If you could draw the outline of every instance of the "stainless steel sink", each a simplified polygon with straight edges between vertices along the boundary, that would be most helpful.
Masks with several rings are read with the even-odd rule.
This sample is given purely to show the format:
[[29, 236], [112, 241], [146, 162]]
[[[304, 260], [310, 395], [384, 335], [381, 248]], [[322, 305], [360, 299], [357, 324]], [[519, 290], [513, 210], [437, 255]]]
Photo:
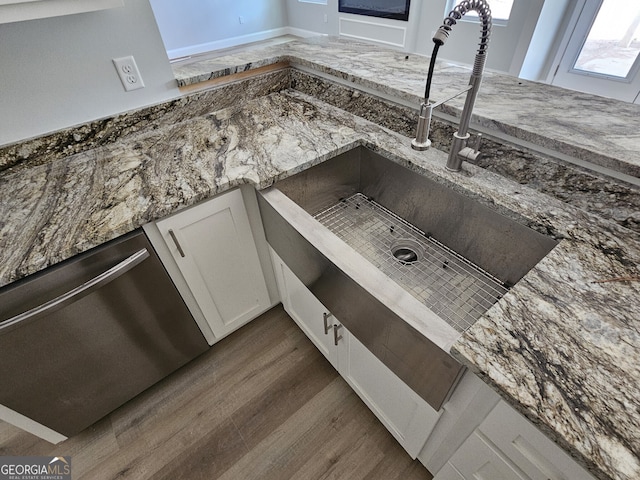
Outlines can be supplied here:
[[463, 369], [446, 352], [459, 335], [479, 318], [550, 251], [557, 242], [449, 188], [365, 148], [359, 147], [277, 183], [270, 189], [260, 192], [259, 201], [268, 241], [274, 250], [319, 299], [364, 344], [393, 371], [435, 408], [439, 410]]

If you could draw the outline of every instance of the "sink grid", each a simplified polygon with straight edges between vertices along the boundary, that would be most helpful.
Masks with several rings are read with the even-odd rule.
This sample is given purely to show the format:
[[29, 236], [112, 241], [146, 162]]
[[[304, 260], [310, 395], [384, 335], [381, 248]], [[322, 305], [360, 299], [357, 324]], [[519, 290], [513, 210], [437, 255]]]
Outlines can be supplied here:
[[[359, 253], [459, 332], [466, 330], [509, 290], [503, 283], [474, 264], [361, 193], [358, 193], [316, 214], [315, 218]], [[400, 248], [412, 250], [415, 254], [397, 258], [392, 253]]]

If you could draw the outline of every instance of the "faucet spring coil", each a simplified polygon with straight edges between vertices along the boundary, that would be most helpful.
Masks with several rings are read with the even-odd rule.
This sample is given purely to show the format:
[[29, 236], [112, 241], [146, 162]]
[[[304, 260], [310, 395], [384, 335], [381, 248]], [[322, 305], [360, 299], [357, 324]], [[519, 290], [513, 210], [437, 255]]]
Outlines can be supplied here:
[[477, 12], [481, 22], [481, 34], [478, 53], [483, 54], [486, 52], [492, 27], [492, 19], [490, 7], [485, 0], [462, 0], [449, 14], [444, 20], [441, 29], [445, 28], [449, 30], [467, 13], [472, 10]]
[[486, 54], [478, 54], [475, 56], [474, 63], [472, 73], [472, 74], [477, 76], [482, 75], [486, 60]]

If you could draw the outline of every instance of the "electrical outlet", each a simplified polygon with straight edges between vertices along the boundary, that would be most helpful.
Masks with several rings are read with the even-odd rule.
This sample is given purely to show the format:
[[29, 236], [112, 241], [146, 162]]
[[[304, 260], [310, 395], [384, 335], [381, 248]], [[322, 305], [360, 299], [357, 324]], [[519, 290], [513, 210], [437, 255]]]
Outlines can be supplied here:
[[112, 60], [122, 83], [124, 87], [125, 91], [129, 91], [143, 88], [145, 86], [133, 56], [117, 58]]

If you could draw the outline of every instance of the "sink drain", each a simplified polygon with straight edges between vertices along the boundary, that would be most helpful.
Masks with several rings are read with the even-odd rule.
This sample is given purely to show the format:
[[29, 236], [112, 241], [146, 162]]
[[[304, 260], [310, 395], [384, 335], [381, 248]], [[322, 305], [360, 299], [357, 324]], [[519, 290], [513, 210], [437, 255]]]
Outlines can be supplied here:
[[419, 243], [411, 240], [405, 240], [395, 244], [391, 248], [391, 252], [394, 258], [404, 265], [410, 265], [419, 261], [424, 254]]
[[411, 249], [407, 248], [398, 248], [397, 250], [393, 251], [393, 255], [395, 258], [403, 263], [408, 264], [416, 262], [418, 259], [417, 253]]

